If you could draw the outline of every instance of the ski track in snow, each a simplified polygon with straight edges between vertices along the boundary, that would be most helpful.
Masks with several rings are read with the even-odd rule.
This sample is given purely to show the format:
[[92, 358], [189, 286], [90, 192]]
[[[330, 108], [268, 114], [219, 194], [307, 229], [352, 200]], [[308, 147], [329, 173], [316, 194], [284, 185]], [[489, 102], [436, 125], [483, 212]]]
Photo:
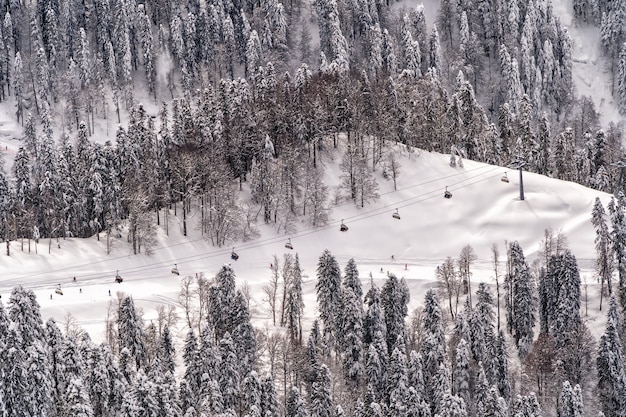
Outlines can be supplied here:
[[[525, 202], [519, 200], [519, 178], [516, 170], [467, 161], [464, 168], [449, 168], [449, 156], [421, 151], [410, 153], [400, 150], [401, 171], [396, 192], [390, 182], [378, 177], [381, 199], [362, 208], [348, 201], [333, 207], [328, 227], [316, 229], [298, 222], [296, 233], [278, 236], [271, 225], [260, 225], [261, 237], [254, 241], [234, 244], [241, 258], [235, 262], [230, 259], [231, 247], [215, 248], [201, 238], [197, 230], [190, 230], [190, 237], [181, 236], [179, 219], [171, 213], [169, 237], [160, 227], [153, 256], [131, 255], [129, 246], [121, 239], [114, 239], [112, 254], [106, 255], [104, 239], [63, 239], [59, 249], [54, 241], [49, 255], [47, 240], [41, 240], [37, 254], [20, 251], [20, 242], [12, 242], [10, 258], [5, 256], [4, 246], [0, 247], [0, 301], [6, 304], [11, 289], [18, 283], [34, 290], [41, 306], [43, 320], [52, 317], [62, 324], [70, 315], [97, 341], [104, 340], [105, 318], [109, 303], [116, 301], [119, 293], [133, 296], [137, 306], [143, 309], [146, 322], [156, 319], [156, 304], [174, 305], [179, 309], [179, 335], [185, 332], [178, 297], [180, 278], [202, 272], [210, 279], [224, 263], [232, 263], [239, 286], [248, 285], [251, 293], [250, 312], [256, 327], [273, 328], [262, 288], [269, 279], [272, 256], [287, 252], [283, 245], [290, 236], [304, 271], [303, 294], [305, 305], [305, 330], [316, 314], [315, 273], [317, 260], [323, 249], [330, 249], [342, 268], [351, 257], [355, 257], [365, 292], [372, 282], [382, 287], [389, 272], [405, 278], [411, 293], [409, 311], [420, 306], [426, 290], [435, 286], [434, 270], [450, 255], [454, 260], [464, 245], [472, 245], [478, 257], [472, 266], [474, 290], [480, 281], [495, 286], [491, 245], [497, 244], [500, 251], [499, 275], [501, 280], [505, 269], [505, 241], [519, 240], [530, 264], [538, 255], [539, 243], [547, 226], [564, 232], [581, 268], [581, 277], [589, 283], [589, 316], [584, 318], [597, 338], [604, 329], [604, 312], [598, 312], [598, 286], [594, 277], [594, 235], [590, 220], [594, 197], [599, 196], [605, 205], [611, 196], [570, 183], [524, 172]], [[610, 82], [600, 50], [598, 29], [572, 25], [570, 0], [553, 0], [554, 9], [573, 39], [573, 73], [577, 94], [592, 97], [604, 128], [611, 121], [621, 121], [609, 91]], [[4, 105], [0, 114], [0, 149], [9, 170], [20, 143], [22, 127], [14, 120], [10, 106]], [[339, 181], [338, 156], [328, 165], [326, 182], [331, 196]], [[430, 28], [436, 17], [438, 2], [429, 0], [424, 3], [427, 21]], [[407, 0], [394, 4], [394, 11], [404, 7], [408, 10], [423, 2]], [[455, 194], [451, 200], [442, 199], [445, 185]], [[338, 230], [342, 219], [350, 226], [349, 232], [342, 233]], [[169, 273], [175, 262], [179, 266], [181, 277]], [[120, 284], [113, 282], [117, 269], [125, 280]], [[508, 172], [510, 183], [498, 181], [503, 172]], [[57, 284], [61, 284], [64, 296], [53, 294]], [[402, 220], [391, 219], [396, 207]], [[106, 120], [106, 130], [110, 136], [114, 130]]]
[[[138, 307], [143, 309], [145, 322], [156, 320], [156, 307], [160, 304], [176, 306], [180, 318], [177, 330], [181, 336], [186, 332], [178, 297], [182, 277], [199, 273], [211, 278], [223, 264], [230, 263], [235, 271], [237, 286], [247, 285], [251, 294], [250, 311], [255, 325], [261, 329], [273, 328], [263, 289], [271, 274], [270, 266], [276, 253], [280, 261], [285, 252], [298, 253], [303, 271], [303, 294], [307, 327], [316, 314], [315, 286], [317, 261], [323, 249], [329, 249], [343, 269], [351, 257], [356, 261], [365, 292], [372, 283], [382, 287], [389, 272], [405, 278], [411, 293], [410, 311], [421, 306], [425, 291], [435, 286], [434, 271], [449, 255], [455, 260], [463, 246], [471, 244], [478, 258], [472, 266], [473, 290], [480, 281], [495, 287], [491, 246], [496, 243], [500, 251], [499, 275], [501, 280], [505, 267], [505, 241], [519, 240], [530, 264], [536, 257], [545, 227], [563, 231], [569, 239], [569, 246], [578, 259], [582, 276], [589, 280], [591, 297], [597, 295], [597, 285], [593, 283], [594, 233], [590, 220], [593, 201], [597, 195], [606, 204], [611, 196], [572, 183], [524, 172], [525, 201], [519, 201], [519, 171], [465, 160], [463, 169], [449, 167], [449, 155], [426, 152], [408, 154], [398, 147], [401, 170], [397, 191], [393, 191], [393, 183], [378, 176], [381, 198], [361, 208], [347, 199], [333, 207], [327, 227], [314, 228], [298, 220], [296, 231], [289, 235], [277, 234], [272, 225], [259, 225], [261, 236], [256, 240], [233, 244], [240, 257], [237, 262], [230, 259], [232, 247], [216, 248], [202, 238], [194, 227], [189, 227], [189, 237], [182, 237], [172, 211], [169, 216], [169, 236], [159, 227], [153, 256], [131, 255], [125, 239], [114, 239], [112, 253], [106, 255], [106, 238], [70, 239], [60, 241], [60, 249], [54, 241], [48, 255], [48, 240], [40, 241], [36, 255], [31, 241], [31, 253], [21, 251], [19, 242], [11, 243], [11, 256], [0, 255], [0, 300], [6, 304], [11, 289], [18, 283], [34, 290], [41, 306], [43, 320], [51, 317], [63, 324], [71, 314], [75, 323], [87, 330], [95, 342], [104, 339], [105, 319], [110, 302], [117, 302], [118, 294], [132, 295]], [[327, 165], [327, 182], [331, 189], [337, 183], [339, 157]], [[595, 326], [603, 326], [604, 318], [597, 311], [595, 303], [591, 320]], [[443, 199], [446, 184], [453, 193], [452, 199]], [[338, 230], [342, 219], [350, 228], [345, 234]], [[117, 270], [125, 280], [120, 284], [113, 282]], [[284, 249], [286, 238], [290, 238], [295, 250]], [[499, 180], [504, 172], [508, 172], [509, 184]], [[176, 262], [181, 276], [169, 272]], [[54, 294], [57, 283], [61, 285], [64, 295]], [[400, 221], [391, 217], [397, 207], [401, 217]]]

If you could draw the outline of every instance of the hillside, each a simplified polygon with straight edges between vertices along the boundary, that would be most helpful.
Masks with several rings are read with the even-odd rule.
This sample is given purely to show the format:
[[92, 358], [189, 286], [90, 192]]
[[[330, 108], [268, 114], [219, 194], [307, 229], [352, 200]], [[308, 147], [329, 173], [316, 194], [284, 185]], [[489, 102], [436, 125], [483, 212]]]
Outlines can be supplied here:
[[[106, 256], [104, 239], [60, 239], [59, 246], [53, 241], [48, 255], [49, 240], [43, 238], [37, 246], [32, 241], [30, 253], [20, 250], [20, 242], [11, 242], [12, 256], [2, 256], [3, 273], [0, 279], [0, 293], [6, 297], [13, 286], [20, 284], [35, 290], [42, 308], [43, 318], [53, 317], [62, 324], [69, 313], [96, 340], [102, 340], [110, 289], [114, 297], [118, 290], [132, 296], [145, 313], [146, 320], [154, 319], [156, 304], [176, 304], [181, 277], [169, 273], [175, 263], [183, 276], [202, 273], [211, 278], [223, 263], [232, 262], [239, 286], [249, 284], [255, 320], [261, 329], [268, 322], [268, 312], [262, 288], [269, 280], [272, 256], [290, 252], [283, 247], [289, 237], [306, 275], [306, 317], [312, 319], [315, 309], [314, 286], [318, 258], [324, 249], [329, 249], [343, 266], [350, 257], [355, 259], [365, 286], [370, 273], [375, 280], [383, 280], [388, 271], [406, 278], [411, 290], [411, 310], [422, 304], [424, 290], [434, 285], [434, 269], [449, 256], [456, 258], [464, 245], [472, 245], [478, 258], [471, 269], [476, 280], [494, 284], [491, 247], [495, 243], [500, 249], [500, 275], [504, 270], [506, 241], [519, 241], [530, 263], [536, 256], [546, 227], [564, 233], [587, 281], [593, 281], [594, 232], [589, 219], [594, 199], [599, 196], [606, 205], [610, 196], [575, 184], [524, 172], [525, 201], [519, 201], [519, 179], [517, 171], [465, 160], [462, 168], [450, 168], [448, 155], [416, 151], [401, 154], [401, 174], [398, 179], [398, 190], [394, 192], [392, 182], [379, 177], [381, 199], [360, 209], [347, 200], [332, 208], [329, 224], [319, 229], [299, 224], [296, 232], [288, 236], [276, 234], [271, 225], [261, 226], [261, 236], [255, 240], [234, 244], [240, 258], [235, 262], [230, 259], [231, 248], [216, 248], [205, 242], [194, 227], [187, 238], [181, 236], [180, 219], [170, 214], [170, 235], [166, 236], [162, 226], [158, 232], [158, 241], [153, 256], [133, 255], [124, 235], [114, 243], [112, 253]], [[328, 162], [327, 180], [330, 185], [338, 182], [337, 159]], [[65, 295], [51, 297], [57, 284], [61, 284]], [[445, 185], [454, 194], [451, 199], [443, 199]], [[125, 281], [121, 284], [113, 282], [117, 269]], [[342, 219], [349, 229], [345, 234], [338, 230]], [[506, 171], [510, 183], [499, 181]], [[391, 217], [397, 207], [401, 220]], [[197, 220], [197, 208], [189, 217]], [[590, 295], [594, 297], [597, 290], [594, 284]]]

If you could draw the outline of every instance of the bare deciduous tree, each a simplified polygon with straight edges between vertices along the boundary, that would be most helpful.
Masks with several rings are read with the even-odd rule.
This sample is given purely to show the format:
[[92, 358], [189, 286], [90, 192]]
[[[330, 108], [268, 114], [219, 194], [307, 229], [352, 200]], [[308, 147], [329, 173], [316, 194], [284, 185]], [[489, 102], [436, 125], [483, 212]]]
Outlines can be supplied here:
[[285, 321], [286, 299], [288, 291], [288, 286], [290, 285], [293, 272], [294, 263], [294, 259], [292, 255], [287, 252], [284, 256], [282, 271], [283, 290], [281, 308], [281, 326], [285, 326]]
[[82, 336], [86, 334], [85, 330], [80, 327], [76, 319], [72, 314], [68, 312], [65, 316], [65, 320], [63, 324], [64, 330], [66, 336], [71, 337], [77, 340]]
[[157, 318], [158, 332], [159, 336], [162, 336], [163, 329], [167, 326], [167, 327], [171, 328], [175, 325], [178, 320], [178, 316], [176, 312], [176, 307], [173, 305], [169, 305], [159, 304], [156, 308], [157, 314]]
[[197, 297], [198, 304], [197, 311], [197, 318], [198, 334], [201, 334], [205, 323], [204, 322], [205, 313], [208, 313], [209, 291], [211, 284], [209, 280], [205, 278], [203, 273], [199, 274], [201, 275], [197, 275], [196, 282], [196, 287], [194, 292]]
[[496, 291], [497, 313], [497, 326], [498, 332], [500, 329], [500, 298], [499, 275], [499, 251], [498, 246], [494, 243], [491, 248], [492, 254], [492, 258], [496, 283]]
[[470, 305], [472, 305], [471, 275], [471, 265], [477, 258], [477, 257], [473, 249], [470, 245], [465, 245], [462, 249], [459, 255], [458, 261], [459, 272], [459, 276], [463, 289], [463, 294], [468, 294], [469, 298]]
[[388, 156], [388, 163], [389, 169], [394, 185], [394, 190], [397, 190], [397, 179], [400, 174], [400, 168], [401, 166], [397, 159], [395, 154], [392, 151]]
[[[440, 292], [445, 295], [449, 303], [449, 308], [452, 319], [456, 316], [456, 311], [458, 307], [458, 300], [460, 289], [458, 280], [458, 276], [455, 270], [454, 262], [451, 257], [448, 257], [443, 264], [437, 267], [436, 272], [436, 277], [439, 283]], [[452, 300], [456, 296], [456, 304], [454, 308]]]
[[424, 335], [423, 318], [423, 308], [417, 308], [412, 311], [407, 329], [407, 338], [406, 342], [407, 346], [407, 351], [416, 350], [414, 351], [419, 351], [419, 347], [421, 346]]
[[195, 322], [195, 310], [193, 305], [194, 291], [193, 285], [194, 279], [192, 276], [185, 276], [181, 281], [181, 286], [178, 297], [180, 303], [184, 311], [186, 321], [189, 328], [190, 329], [194, 328]]
[[566, 235], [560, 230], [555, 231], [551, 228], [546, 228], [544, 231], [544, 237], [540, 243], [539, 254], [539, 258], [542, 259], [543, 267], [547, 267], [549, 260], [551, 256], [560, 254], [568, 247], [568, 241]]
[[246, 302], [246, 306], [249, 311], [250, 308], [250, 301], [252, 297], [252, 295], [250, 287], [247, 281], [244, 281], [242, 285], [240, 290]]
[[271, 314], [272, 314], [273, 325], [276, 325], [276, 321], [277, 299], [279, 284], [280, 276], [279, 269], [278, 258], [275, 254], [273, 257], [273, 263], [270, 265], [272, 273], [269, 281], [263, 288], [263, 290], [266, 295], [265, 301], [267, 301], [269, 305]]

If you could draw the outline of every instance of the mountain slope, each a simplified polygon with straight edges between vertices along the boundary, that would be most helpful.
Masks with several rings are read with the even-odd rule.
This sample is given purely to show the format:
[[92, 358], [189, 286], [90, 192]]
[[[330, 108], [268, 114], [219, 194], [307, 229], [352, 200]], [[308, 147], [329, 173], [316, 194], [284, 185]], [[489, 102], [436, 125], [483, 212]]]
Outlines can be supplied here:
[[[161, 225], [153, 256], [133, 255], [124, 237], [115, 239], [112, 254], [106, 255], [106, 238], [72, 239], [51, 242], [42, 240], [37, 246], [32, 242], [29, 254], [26, 241], [22, 252], [20, 242], [12, 242], [10, 258], [3, 254], [0, 262], [0, 293], [5, 301], [12, 287], [19, 284], [33, 288], [40, 302], [44, 319], [51, 317], [63, 323], [69, 314], [97, 340], [102, 339], [108, 302], [120, 291], [133, 296], [137, 305], [143, 308], [147, 321], [155, 318], [157, 304], [176, 304], [181, 277], [172, 274], [170, 270], [176, 263], [182, 276], [203, 273], [211, 277], [223, 263], [232, 262], [240, 285], [246, 282], [250, 290], [252, 315], [261, 327], [269, 322], [263, 287], [269, 279], [274, 255], [283, 256], [285, 242], [290, 238], [307, 277], [304, 288], [307, 319], [311, 319], [315, 313], [314, 279], [317, 259], [326, 247], [336, 256], [342, 268], [350, 257], [355, 259], [365, 286], [370, 276], [381, 283], [388, 271], [406, 278], [411, 290], [411, 310], [422, 303], [424, 289], [433, 285], [435, 267], [449, 256], [456, 258], [463, 246], [472, 245], [478, 258], [472, 268], [475, 281], [493, 282], [491, 245], [497, 244], [500, 250], [500, 274], [504, 270], [505, 252], [504, 241], [518, 240], [530, 262], [536, 257], [545, 228], [560, 230], [567, 235], [570, 248], [577, 257], [584, 277], [591, 277], [594, 257], [594, 233], [590, 218], [594, 199], [599, 196], [606, 205], [611, 196], [572, 183], [524, 172], [525, 201], [519, 200], [519, 174], [514, 170], [465, 160], [462, 167], [450, 168], [448, 155], [398, 149], [401, 173], [398, 179], [398, 190], [394, 192], [392, 182], [379, 177], [380, 199], [360, 209], [350, 199], [332, 207], [329, 224], [321, 229], [298, 223], [296, 232], [288, 236], [277, 235], [272, 225], [260, 225], [261, 237], [253, 241], [238, 243], [235, 249], [240, 256], [237, 262], [230, 260], [231, 248], [217, 248], [204, 241], [198, 230], [191, 228], [190, 236], [183, 238], [179, 219], [169, 212], [169, 237]], [[327, 162], [327, 182], [333, 190], [340, 182], [340, 173], [336, 159]], [[118, 269], [125, 282], [117, 285], [113, 280]], [[452, 199], [443, 199], [445, 186], [453, 193]], [[350, 229], [343, 233], [338, 230], [342, 219]], [[57, 283], [61, 285], [64, 296], [53, 293]], [[506, 171], [510, 182], [506, 183], [499, 180]], [[397, 208], [401, 220], [391, 217]], [[191, 213], [191, 221], [197, 221], [199, 214]]]

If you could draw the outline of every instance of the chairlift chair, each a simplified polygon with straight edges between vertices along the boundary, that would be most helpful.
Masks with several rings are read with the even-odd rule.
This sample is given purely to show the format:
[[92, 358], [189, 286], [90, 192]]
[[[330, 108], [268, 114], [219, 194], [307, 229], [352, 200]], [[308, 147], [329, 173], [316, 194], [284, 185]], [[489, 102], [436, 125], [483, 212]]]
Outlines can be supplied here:
[[445, 190], [444, 194], [444, 198], [450, 199], [452, 197], [452, 193], [451, 192], [447, 190], [448, 187], [446, 186], [446, 190]]
[[116, 283], [120, 283], [124, 280], [123, 279], [119, 274], [119, 269], [116, 273], [115, 280]]
[[285, 243], [285, 248], [292, 250], [293, 248], [293, 246], [291, 242], [290, 238], [289, 238], [287, 243]]
[[344, 224], [344, 223], [342, 218], [340, 229], [340, 231], [344, 232], [348, 231], [348, 229], [347, 225]]
[[400, 215], [399, 214], [398, 209], [396, 209], [396, 213], [395, 211], [392, 215], [392, 217], [396, 219], [400, 219]]
[[234, 248], [235, 249], [234, 247], [231, 253], [231, 259], [236, 261], [237, 259], [238, 261], [239, 255], [235, 252]]
[[175, 267], [171, 269], [171, 273], [177, 275], [179, 275], [179, 270], [178, 272], [177, 264], [175, 264]]
[[509, 183], [509, 181], [506, 171], [501, 178], [501, 181], [507, 183]]

